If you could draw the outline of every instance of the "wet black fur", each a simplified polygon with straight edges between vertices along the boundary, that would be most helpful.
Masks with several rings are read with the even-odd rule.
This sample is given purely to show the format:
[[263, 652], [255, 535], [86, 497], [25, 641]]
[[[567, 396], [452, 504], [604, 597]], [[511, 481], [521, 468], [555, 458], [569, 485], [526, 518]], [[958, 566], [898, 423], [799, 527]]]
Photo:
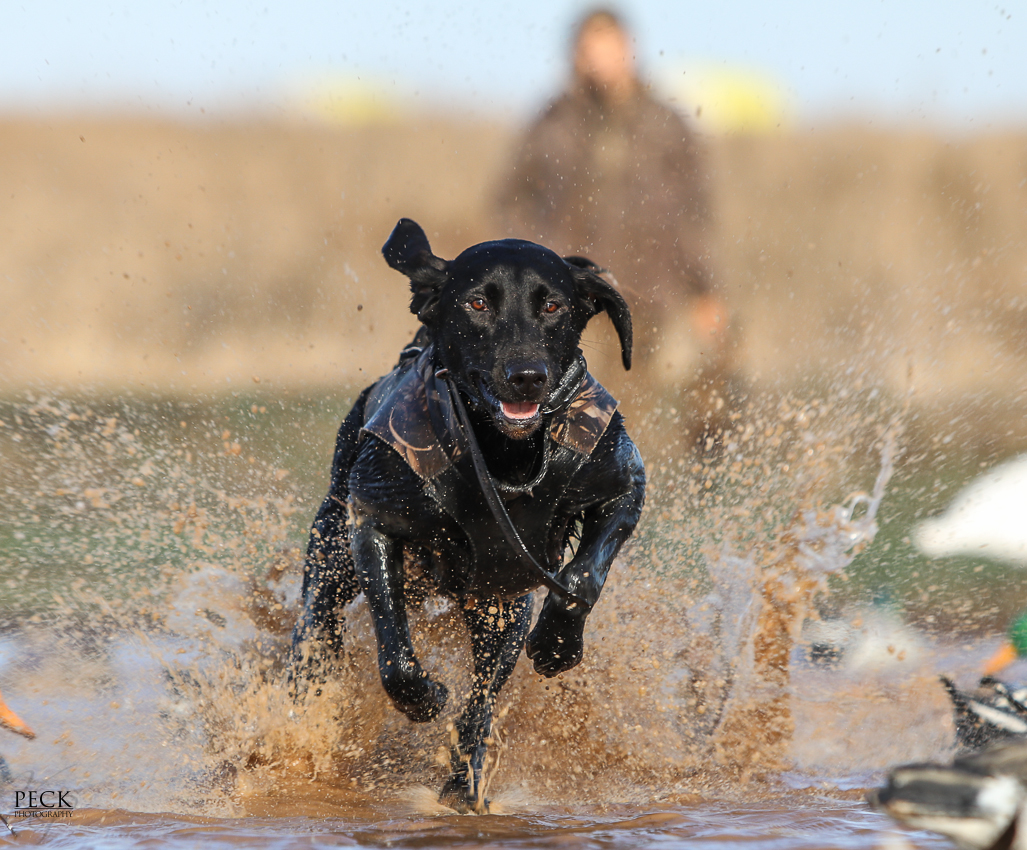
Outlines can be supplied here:
[[[540, 584], [527, 568], [515, 579], [527, 590], [509, 598], [472, 598], [465, 587], [469, 571], [495, 569], [488, 560], [468, 566], [472, 551], [460, 527], [426, 494], [424, 485], [398, 453], [371, 435], [361, 434], [370, 387], [357, 400], [338, 432], [329, 491], [312, 526], [305, 565], [302, 612], [294, 634], [294, 669], [298, 683], [325, 677], [343, 644], [343, 607], [363, 591], [375, 626], [382, 684], [397, 708], [417, 723], [437, 718], [447, 701], [447, 689], [424, 672], [412, 648], [406, 617], [408, 566], [417, 562], [439, 591], [459, 602], [472, 643], [475, 670], [471, 699], [456, 724], [459, 740], [452, 748], [452, 770], [439, 799], [461, 812], [487, 808], [480, 794], [481, 773], [495, 700], [525, 646], [537, 672], [550, 678], [577, 665], [582, 658], [584, 625], [617, 552], [635, 528], [644, 502], [645, 475], [642, 462], [617, 412], [593, 452], [567, 484], [550, 527], [518, 528], [523, 539], [548, 540], [547, 551], [558, 566], [576, 526], [580, 535], [574, 557], [558, 572], [561, 583], [589, 604], [576, 606], [550, 591], [530, 635], [531, 589]], [[539, 413], [531, 423], [511, 422], [502, 412], [499, 402], [544, 402], [577, 356], [580, 336], [590, 318], [605, 310], [620, 338], [625, 369], [631, 366], [631, 321], [626, 302], [587, 259], [562, 257], [529, 241], [507, 240], [474, 245], [451, 262], [435, 257], [420, 226], [404, 218], [382, 249], [388, 264], [410, 278], [413, 311], [423, 324], [417, 341], [434, 343], [437, 368], [447, 368], [467, 405], [490, 472], [500, 482], [530, 481], [550, 417]], [[479, 487], [472, 475], [466, 486]]]

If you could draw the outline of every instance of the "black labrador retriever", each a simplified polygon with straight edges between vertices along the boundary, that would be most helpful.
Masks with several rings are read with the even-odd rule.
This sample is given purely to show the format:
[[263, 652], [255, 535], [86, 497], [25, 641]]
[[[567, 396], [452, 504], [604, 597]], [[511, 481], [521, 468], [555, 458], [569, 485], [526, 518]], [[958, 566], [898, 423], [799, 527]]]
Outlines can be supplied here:
[[[625, 370], [630, 368], [632, 334], [628, 305], [588, 259], [563, 257], [535, 243], [512, 239], [475, 244], [450, 262], [435, 256], [421, 227], [403, 218], [382, 249], [387, 263], [411, 279], [412, 309], [423, 325], [393, 371], [361, 394], [338, 432], [328, 493], [313, 523], [305, 563], [301, 615], [293, 636], [293, 674], [297, 682], [323, 679], [342, 647], [342, 608], [363, 590], [374, 623], [382, 685], [396, 707], [416, 723], [437, 718], [447, 701], [447, 689], [423, 670], [412, 648], [405, 605], [411, 576], [420, 576], [461, 605], [475, 660], [471, 698], [456, 726], [449, 776], [439, 801], [460, 812], [488, 810], [481, 791], [482, 770], [495, 701], [524, 647], [537, 672], [550, 678], [577, 665], [582, 658], [584, 624], [602, 589], [611, 563], [635, 527], [644, 503], [645, 468], [609, 393], [588, 373], [578, 345], [587, 322], [599, 312], [607, 312], [619, 336]], [[528, 634], [533, 589], [550, 588], [534, 628]]]

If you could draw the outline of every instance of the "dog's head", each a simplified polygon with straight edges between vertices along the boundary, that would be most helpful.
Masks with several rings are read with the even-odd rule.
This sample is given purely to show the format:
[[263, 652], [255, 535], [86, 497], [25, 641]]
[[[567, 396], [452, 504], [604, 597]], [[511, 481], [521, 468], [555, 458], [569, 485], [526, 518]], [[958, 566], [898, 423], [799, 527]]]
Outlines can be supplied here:
[[630, 370], [632, 339], [631, 319], [627, 304], [618, 291], [600, 276], [598, 267], [582, 257], [562, 258], [553, 251], [531, 242], [510, 239], [476, 244], [450, 262], [435, 256], [421, 227], [409, 219], [401, 219], [382, 250], [387, 263], [410, 278], [412, 292], [411, 309], [429, 330], [437, 350], [440, 365], [448, 370], [463, 392], [488, 413], [499, 430], [513, 439], [525, 438], [538, 430], [546, 402], [553, 397], [567, 369], [576, 361], [581, 334], [592, 317], [601, 312], [608, 313], [620, 340], [624, 368]]

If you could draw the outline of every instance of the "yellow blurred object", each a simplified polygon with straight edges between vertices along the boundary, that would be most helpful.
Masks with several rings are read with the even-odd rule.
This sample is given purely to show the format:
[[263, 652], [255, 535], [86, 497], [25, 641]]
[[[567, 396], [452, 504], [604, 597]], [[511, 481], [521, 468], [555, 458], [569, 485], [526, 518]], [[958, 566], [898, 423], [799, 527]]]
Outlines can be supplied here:
[[0, 726], [31, 739], [35, 737], [35, 733], [8, 707], [0, 694]]
[[298, 98], [302, 106], [303, 111], [314, 117], [326, 122], [351, 126], [362, 126], [394, 123], [402, 117], [403, 105], [400, 99], [388, 90], [386, 85], [361, 78], [336, 78], [323, 80], [301, 87]]
[[701, 130], [715, 134], [761, 134], [788, 129], [791, 122], [791, 111], [784, 88], [767, 73], [753, 69], [700, 63], [657, 75], [657, 86], [678, 109]]
[[1015, 646], [1010, 642], [1006, 642], [986, 663], [983, 671], [986, 676], [994, 675], [1017, 660], [1019, 656]]

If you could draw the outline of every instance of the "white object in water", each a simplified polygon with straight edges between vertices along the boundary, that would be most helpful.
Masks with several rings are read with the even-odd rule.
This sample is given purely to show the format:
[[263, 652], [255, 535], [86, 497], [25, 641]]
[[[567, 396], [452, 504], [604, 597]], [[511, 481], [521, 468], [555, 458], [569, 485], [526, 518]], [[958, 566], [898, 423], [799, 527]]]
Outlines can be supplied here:
[[1024, 516], [1024, 506], [1027, 502], [1027, 453], [997, 466], [977, 478], [959, 492], [945, 512], [937, 517], [923, 521], [913, 529], [913, 539], [920, 551], [929, 557], [942, 557], [956, 555], [973, 555], [1008, 562], [1027, 567], [1027, 523]]
[[873, 608], [862, 612], [855, 621], [833, 618], [825, 620], [807, 620], [802, 629], [802, 641], [808, 645], [811, 661], [822, 663], [837, 663], [851, 671], [881, 671], [902, 665], [908, 670], [923, 657], [924, 642], [896, 615], [888, 611]]

